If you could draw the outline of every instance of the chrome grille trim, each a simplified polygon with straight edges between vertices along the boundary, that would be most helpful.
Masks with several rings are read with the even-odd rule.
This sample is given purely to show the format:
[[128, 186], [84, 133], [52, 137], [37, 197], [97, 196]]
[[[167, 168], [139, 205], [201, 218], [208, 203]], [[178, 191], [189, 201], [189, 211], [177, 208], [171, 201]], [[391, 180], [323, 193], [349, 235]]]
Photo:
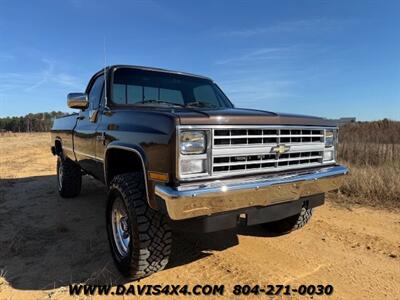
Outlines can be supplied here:
[[[323, 162], [324, 140], [324, 132], [325, 128], [309, 127], [299, 127], [281, 126], [271, 127], [267, 126], [263, 127], [258, 127], [244, 126], [241, 128], [214, 128], [212, 132], [212, 149], [211, 176], [214, 177], [244, 174], [264, 173], [322, 166]], [[289, 147], [288, 152], [283, 154], [275, 154], [272, 149], [279, 145], [284, 145]]]
[[239, 146], [254, 145], [286, 144], [293, 144], [318, 143], [323, 142], [324, 136], [324, 129], [297, 128], [257, 129], [246, 128], [242, 129], [214, 129], [213, 147]]
[[[177, 128], [177, 135], [182, 130], [203, 130], [207, 132], [208, 139], [207, 148], [207, 168], [206, 173], [198, 174], [194, 174], [184, 177], [178, 173], [178, 179], [182, 181], [190, 181], [198, 179], [217, 179], [231, 176], [265, 174], [319, 167], [335, 164], [335, 160], [327, 161], [323, 161], [323, 155], [326, 150], [324, 138], [325, 136], [325, 130], [332, 129], [338, 130], [336, 126], [331, 126], [263, 125], [179, 125]], [[258, 162], [245, 162], [245, 169], [234, 170], [235, 166], [239, 165], [243, 165], [243, 162], [233, 162], [229, 161], [229, 170], [225, 172], [214, 168], [221, 167], [214, 159], [224, 157], [262, 155], [271, 154], [273, 148], [283, 144], [290, 147], [288, 154], [303, 152], [316, 152], [320, 153], [309, 158], [299, 159], [295, 157], [271, 158]], [[260, 138], [278, 138], [274, 143], [248, 143], [248, 140], [243, 144], [215, 145], [215, 141], [228, 138], [233, 140]], [[318, 138], [319, 141], [296, 142], [294, 139], [287, 142], [281, 138], [305, 138], [303, 137]], [[179, 171], [179, 162], [183, 159], [191, 159], [190, 155], [186, 156], [178, 154], [177, 167]], [[274, 164], [272, 165], [266, 165], [262, 166], [262, 164]], [[252, 165], [258, 166], [260, 167], [252, 167]]]
[[323, 153], [322, 151], [309, 151], [307, 152], [293, 152], [280, 155], [276, 154], [250, 155], [246, 155], [238, 156], [236, 155], [213, 157], [213, 173], [215, 174], [224, 172], [241, 171], [249, 171], [269, 169], [284, 167], [304, 167], [307, 163], [307, 167], [309, 164], [322, 163]]

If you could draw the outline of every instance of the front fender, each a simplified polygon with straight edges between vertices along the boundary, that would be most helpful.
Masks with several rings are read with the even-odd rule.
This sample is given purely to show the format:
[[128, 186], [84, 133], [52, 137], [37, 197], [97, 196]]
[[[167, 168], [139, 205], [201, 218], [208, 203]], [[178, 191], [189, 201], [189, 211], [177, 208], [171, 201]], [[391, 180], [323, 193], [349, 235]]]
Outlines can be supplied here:
[[107, 145], [104, 156], [104, 178], [107, 185], [108, 186], [109, 181], [107, 177], [107, 163], [108, 161], [107, 156], [110, 149], [118, 149], [131, 152], [138, 157], [141, 162], [142, 166], [145, 185], [147, 202], [151, 208], [155, 209], [159, 209], [155, 201], [154, 185], [150, 180], [149, 182], [147, 174], [148, 168], [148, 162], [147, 157], [142, 147], [134, 144], [124, 143], [117, 141], [113, 141]]

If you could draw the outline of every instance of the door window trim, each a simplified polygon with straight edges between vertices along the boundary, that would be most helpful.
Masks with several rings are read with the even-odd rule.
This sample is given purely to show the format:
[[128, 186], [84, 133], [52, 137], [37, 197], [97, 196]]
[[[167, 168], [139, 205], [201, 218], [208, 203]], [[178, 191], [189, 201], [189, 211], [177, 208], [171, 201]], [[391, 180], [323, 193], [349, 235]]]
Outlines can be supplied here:
[[106, 85], [104, 73], [100, 73], [93, 76], [89, 82], [85, 91], [86, 95], [87, 94], [89, 102], [89, 106], [87, 109], [87, 110], [91, 110], [90, 105], [90, 100], [89, 95], [94, 85], [98, 78], [103, 77], [103, 84], [101, 90], [100, 97], [97, 107], [94, 109], [92, 110], [96, 110], [103, 106], [101, 105], [103, 104], [104, 106], [104, 101], [103, 101], [105, 98], [104, 91], [105, 83]]

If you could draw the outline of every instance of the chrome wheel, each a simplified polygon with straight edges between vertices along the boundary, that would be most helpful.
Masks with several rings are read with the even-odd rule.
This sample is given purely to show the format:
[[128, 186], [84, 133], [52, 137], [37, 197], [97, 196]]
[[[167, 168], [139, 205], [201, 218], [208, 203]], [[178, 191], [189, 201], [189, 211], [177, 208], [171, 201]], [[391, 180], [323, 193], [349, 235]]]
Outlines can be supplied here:
[[112, 231], [116, 247], [121, 257], [125, 257], [128, 253], [130, 238], [129, 220], [127, 212], [125, 207], [120, 196], [114, 200], [111, 212], [111, 217]]

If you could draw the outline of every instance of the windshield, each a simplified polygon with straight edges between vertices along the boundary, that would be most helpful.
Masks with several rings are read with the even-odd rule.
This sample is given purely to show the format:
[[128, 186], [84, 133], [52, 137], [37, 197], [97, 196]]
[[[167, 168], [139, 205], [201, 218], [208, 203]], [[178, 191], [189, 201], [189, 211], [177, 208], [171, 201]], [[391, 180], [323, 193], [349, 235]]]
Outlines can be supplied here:
[[112, 87], [112, 103], [122, 105], [162, 105], [192, 107], [217, 108], [233, 107], [231, 103], [218, 87], [211, 80], [179, 74], [125, 68], [121, 68], [114, 72]]

